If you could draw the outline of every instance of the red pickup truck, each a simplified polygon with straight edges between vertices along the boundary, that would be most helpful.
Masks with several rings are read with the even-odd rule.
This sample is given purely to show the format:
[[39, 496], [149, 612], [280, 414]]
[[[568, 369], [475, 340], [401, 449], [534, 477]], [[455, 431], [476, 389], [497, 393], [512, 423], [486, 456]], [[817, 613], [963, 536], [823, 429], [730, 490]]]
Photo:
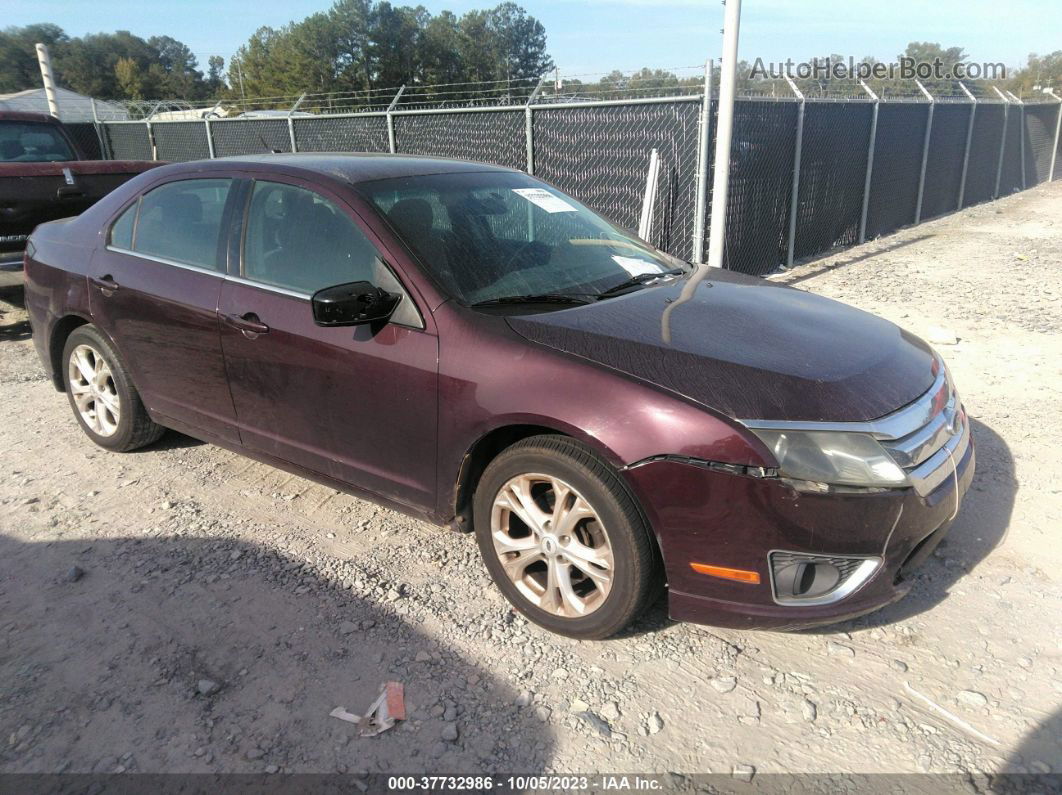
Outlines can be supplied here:
[[6, 111], [0, 111], [0, 287], [21, 283], [23, 257], [26, 240], [37, 224], [79, 214], [115, 188], [140, 173], [162, 164], [154, 161], [95, 161], [87, 159], [58, 119], [42, 114]]

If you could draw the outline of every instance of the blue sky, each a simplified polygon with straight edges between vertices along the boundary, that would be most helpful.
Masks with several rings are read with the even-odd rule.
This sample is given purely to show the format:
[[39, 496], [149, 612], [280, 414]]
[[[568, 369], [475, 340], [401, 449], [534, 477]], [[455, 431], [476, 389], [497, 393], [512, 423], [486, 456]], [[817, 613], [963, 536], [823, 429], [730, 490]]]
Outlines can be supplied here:
[[[1024, 64], [1029, 52], [1045, 53], [1062, 47], [1062, 8], [1058, 0], [896, 0], [869, 2], [860, 0], [744, 0], [739, 57], [752, 61], [757, 55], [767, 60], [804, 59], [836, 53], [891, 59], [912, 40], [937, 41], [946, 46], [963, 46], [976, 61], [1001, 61], [1011, 67]], [[719, 55], [723, 6], [716, 0], [525, 0], [520, 4], [545, 24], [550, 51], [563, 73], [570, 75], [649, 66], [662, 68], [690, 66]], [[261, 25], [278, 26], [331, 6], [330, 0], [257, 0], [252, 4], [219, 0], [170, 0], [166, 3], [131, 0], [6, 0], [1, 25], [19, 25], [42, 21], [56, 22], [72, 35], [126, 28], [143, 37], [166, 33], [190, 45], [204, 69], [208, 55], [219, 54], [226, 58]], [[494, 5], [498, 0], [421, 0], [432, 13], [448, 8], [457, 12]], [[391, 0], [396, 4], [417, 5], [416, 0]]]

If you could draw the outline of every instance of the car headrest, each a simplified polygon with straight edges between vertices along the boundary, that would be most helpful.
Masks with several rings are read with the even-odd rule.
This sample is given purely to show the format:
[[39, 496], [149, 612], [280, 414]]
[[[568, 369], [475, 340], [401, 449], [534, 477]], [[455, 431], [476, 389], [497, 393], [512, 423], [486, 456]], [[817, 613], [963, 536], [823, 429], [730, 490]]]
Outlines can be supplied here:
[[20, 157], [25, 153], [25, 148], [18, 140], [10, 139], [0, 142], [0, 157], [6, 160], [11, 160]]

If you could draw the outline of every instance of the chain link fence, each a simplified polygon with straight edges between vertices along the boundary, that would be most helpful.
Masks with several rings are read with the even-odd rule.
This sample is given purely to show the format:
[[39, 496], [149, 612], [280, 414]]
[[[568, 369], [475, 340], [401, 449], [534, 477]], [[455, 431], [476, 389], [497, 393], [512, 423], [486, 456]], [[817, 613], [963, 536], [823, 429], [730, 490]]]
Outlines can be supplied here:
[[929, 145], [926, 160], [924, 184], [920, 220], [926, 220], [957, 210], [965, 156], [967, 132], [973, 104], [937, 104], [933, 109]]
[[874, 238], [915, 222], [918, 192], [924, 149], [924, 138], [928, 120], [928, 103], [904, 102], [886, 103], [879, 106], [874, 148], [875, 155], [870, 185], [865, 232], [867, 238]]
[[[1058, 120], [1062, 102], [1021, 103], [998, 100], [928, 101], [927, 97], [839, 98], [760, 97], [738, 99], [734, 113], [724, 266], [751, 274], [767, 274], [782, 266], [1062, 176]], [[692, 244], [710, 214], [711, 195], [698, 196], [700, 169], [714, 169], [715, 101], [703, 120], [703, 94], [584, 101], [537, 93], [528, 91], [527, 104], [472, 105], [442, 108], [397, 107], [339, 114], [271, 111], [271, 117], [173, 119], [70, 124], [72, 134], [91, 153], [115, 159], [157, 159], [175, 161], [276, 152], [389, 152], [471, 159], [528, 171], [550, 182], [624, 227], [638, 228], [652, 151], [656, 149], [660, 160], [649, 238], [658, 246], [682, 258], [701, 261], [708, 241], [696, 252]], [[710, 126], [703, 151], [701, 129]], [[704, 206], [704, 218], [695, 218], [698, 206]]]
[[293, 118], [292, 122], [297, 150], [315, 152], [387, 152], [389, 148], [387, 119], [384, 115], [359, 114], [354, 116], [308, 117]]
[[791, 193], [799, 104], [794, 101], [775, 101], [763, 99], [740, 102], [735, 107], [728, 196], [724, 267], [742, 272], [756, 274], [785, 263], [788, 258]]
[[993, 199], [995, 195], [999, 161], [1005, 126], [1007, 107], [1001, 103], [978, 103], [974, 111], [975, 115], [968, 158], [967, 176], [963, 198], [964, 207]]
[[534, 173], [625, 228], [638, 228], [651, 150], [656, 149], [661, 162], [650, 237], [657, 246], [684, 258], [690, 258], [695, 204], [698, 121], [701, 103], [697, 96], [691, 100], [579, 107], [570, 105], [533, 111], [532, 120], [532, 161]]
[[858, 242], [873, 109], [872, 103], [858, 102], [807, 101], [805, 109], [797, 207], [797, 221], [793, 246], [795, 259], [803, 259], [824, 251]]

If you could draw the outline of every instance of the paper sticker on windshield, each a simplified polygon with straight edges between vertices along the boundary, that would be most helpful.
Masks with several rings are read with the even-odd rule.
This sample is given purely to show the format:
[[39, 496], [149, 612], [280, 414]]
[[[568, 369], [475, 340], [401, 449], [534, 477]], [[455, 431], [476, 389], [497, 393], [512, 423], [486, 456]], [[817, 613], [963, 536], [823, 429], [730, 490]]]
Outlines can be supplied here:
[[513, 189], [513, 192], [521, 196], [549, 213], [568, 212], [576, 212], [577, 208], [571, 205], [562, 199], [554, 195], [543, 189], [535, 188]]
[[658, 273], [662, 273], [663, 269], [658, 264], [650, 262], [637, 258], [618, 255], [614, 255], [610, 258], [617, 264], [629, 273], [632, 277], [650, 273], [654, 274]]

